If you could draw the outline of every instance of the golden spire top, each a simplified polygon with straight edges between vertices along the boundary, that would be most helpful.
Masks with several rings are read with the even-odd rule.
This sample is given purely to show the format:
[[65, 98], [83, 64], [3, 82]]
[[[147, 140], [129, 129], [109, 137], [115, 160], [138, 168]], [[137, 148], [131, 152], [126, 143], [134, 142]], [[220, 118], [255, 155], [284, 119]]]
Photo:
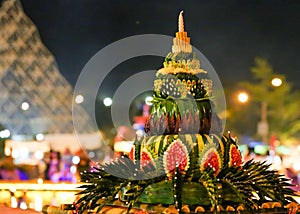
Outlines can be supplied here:
[[178, 31], [180, 32], [184, 32], [184, 22], [183, 15], [183, 11], [181, 11], [179, 15], [178, 22]]
[[190, 39], [187, 35], [187, 32], [184, 31], [184, 26], [183, 11], [181, 11], [178, 18], [178, 32], [176, 32], [176, 36], [173, 40], [172, 52], [174, 53], [183, 52], [192, 52], [192, 47], [190, 44]]

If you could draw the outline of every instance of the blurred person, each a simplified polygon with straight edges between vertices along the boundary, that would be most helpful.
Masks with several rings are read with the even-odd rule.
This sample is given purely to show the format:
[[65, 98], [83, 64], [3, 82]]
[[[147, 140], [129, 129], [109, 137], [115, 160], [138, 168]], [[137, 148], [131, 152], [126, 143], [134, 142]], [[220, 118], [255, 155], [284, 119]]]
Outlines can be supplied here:
[[60, 170], [60, 153], [52, 150], [50, 150], [49, 159], [45, 172], [45, 179], [48, 180], [53, 180], [54, 178], [54, 181], [59, 180], [56, 178]]
[[244, 158], [244, 162], [250, 161], [251, 160], [255, 160], [257, 158], [257, 154], [254, 152], [254, 148], [252, 148], [248, 147], [246, 152], [245, 153]]
[[28, 180], [28, 175], [22, 171], [14, 164], [12, 156], [8, 156], [1, 160], [0, 165], [0, 178], [4, 180]]
[[66, 148], [65, 151], [62, 156], [61, 161], [61, 166], [59, 178], [59, 181], [65, 181], [76, 182], [76, 176], [71, 171], [71, 166], [73, 165], [72, 160], [73, 155], [71, 154], [71, 150], [68, 148]]

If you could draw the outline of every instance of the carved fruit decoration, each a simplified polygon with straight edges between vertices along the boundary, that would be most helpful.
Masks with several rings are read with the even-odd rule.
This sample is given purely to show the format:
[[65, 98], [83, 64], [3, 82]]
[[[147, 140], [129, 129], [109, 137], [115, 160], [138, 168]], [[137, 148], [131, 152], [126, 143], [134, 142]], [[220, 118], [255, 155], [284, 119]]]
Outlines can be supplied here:
[[209, 166], [214, 172], [214, 176], [217, 176], [220, 171], [222, 167], [222, 160], [220, 155], [215, 147], [211, 147], [205, 151], [200, 157], [200, 169], [202, 172], [206, 170]]
[[171, 178], [175, 172], [176, 168], [177, 166], [181, 174], [185, 174], [185, 173], [189, 167], [189, 156], [188, 151], [186, 147], [182, 142], [182, 141], [178, 139], [174, 141], [173, 141], [164, 153], [163, 159], [163, 163], [165, 171], [168, 177]]
[[142, 168], [144, 166], [148, 166], [149, 164], [153, 164], [153, 159], [152, 154], [145, 149], [143, 149], [141, 155], [140, 160]]
[[238, 167], [242, 165], [242, 157], [240, 153], [240, 152], [236, 146], [232, 144], [231, 146], [230, 144], [229, 157], [229, 166], [236, 166]]

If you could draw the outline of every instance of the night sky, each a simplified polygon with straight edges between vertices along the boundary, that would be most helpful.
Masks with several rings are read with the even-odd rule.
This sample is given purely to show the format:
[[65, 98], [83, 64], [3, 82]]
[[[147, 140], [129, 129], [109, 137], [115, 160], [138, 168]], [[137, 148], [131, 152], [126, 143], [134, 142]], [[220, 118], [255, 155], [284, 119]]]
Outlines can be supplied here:
[[[177, 21], [178, 13], [183, 9], [185, 20], [185, 28], [191, 38], [192, 45], [198, 48], [211, 62], [224, 86], [229, 86], [237, 81], [246, 80], [250, 77], [249, 67], [253, 65], [254, 57], [258, 56], [266, 58], [273, 65], [275, 72], [285, 74], [288, 80], [299, 88], [298, 82], [300, 78], [300, 1], [276, 0], [254, 0], [244, 1], [234, 0], [220, 1], [212, 0], [178, 1], [145, 1], [71, 0], [21, 0], [25, 12], [37, 26], [42, 40], [45, 45], [55, 56], [61, 72], [70, 83], [74, 86], [81, 70], [91, 57], [104, 47], [109, 44], [125, 37], [141, 34], [161, 34], [173, 36], [177, 30]], [[144, 62], [152, 66], [147, 69], [155, 69], [161, 67], [162, 59], [158, 63]]]

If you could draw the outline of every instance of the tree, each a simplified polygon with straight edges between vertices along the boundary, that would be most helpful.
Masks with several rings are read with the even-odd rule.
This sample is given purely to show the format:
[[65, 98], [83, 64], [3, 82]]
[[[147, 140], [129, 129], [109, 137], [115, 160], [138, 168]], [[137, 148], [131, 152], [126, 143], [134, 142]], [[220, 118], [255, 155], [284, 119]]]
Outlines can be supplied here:
[[[268, 130], [265, 134], [266, 139], [270, 139], [270, 135], [274, 135], [281, 140], [282, 143], [287, 143], [291, 138], [298, 139], [300, 138], [300, 113], [299, 109], [300, 105], [300, 95], [299, 91], [293, 90], [291, 84], [287, 82], [285, 75], [274, 73], [273, 68], [266, 59], [260, 58], [255, 58], [254, 62], [254, 66], [250, 68], [253, 80], [244, 82], [238, 85], [249, 94], [250, 99], [248, 104], [243, 106], [229, 101], [228, 103], [229, 111], [232, 115], [229, 119], [229, 124], [233, 126], [240, 134], [249, 134], [257, 138], [259, 137], [263, 140], [264, 135], [260, 136], [255, 133], [255, 124], [253, 127], [253, 120], [256, 124], [259, 122], [267, 122], [268, 126]], [[271, 84], [272, 79], [275, 77], [281, 79], [282, 83], [280, 86], [276, 87]], [[238, 121], [234, 118], [239, 118], [243, 120]], [[250, 130], [244, 130], [246, 126]], [[270, 140], [264, 140], [266, 144]], [[252, 117], [252, 122], [246, 120], [251, 120]]]

